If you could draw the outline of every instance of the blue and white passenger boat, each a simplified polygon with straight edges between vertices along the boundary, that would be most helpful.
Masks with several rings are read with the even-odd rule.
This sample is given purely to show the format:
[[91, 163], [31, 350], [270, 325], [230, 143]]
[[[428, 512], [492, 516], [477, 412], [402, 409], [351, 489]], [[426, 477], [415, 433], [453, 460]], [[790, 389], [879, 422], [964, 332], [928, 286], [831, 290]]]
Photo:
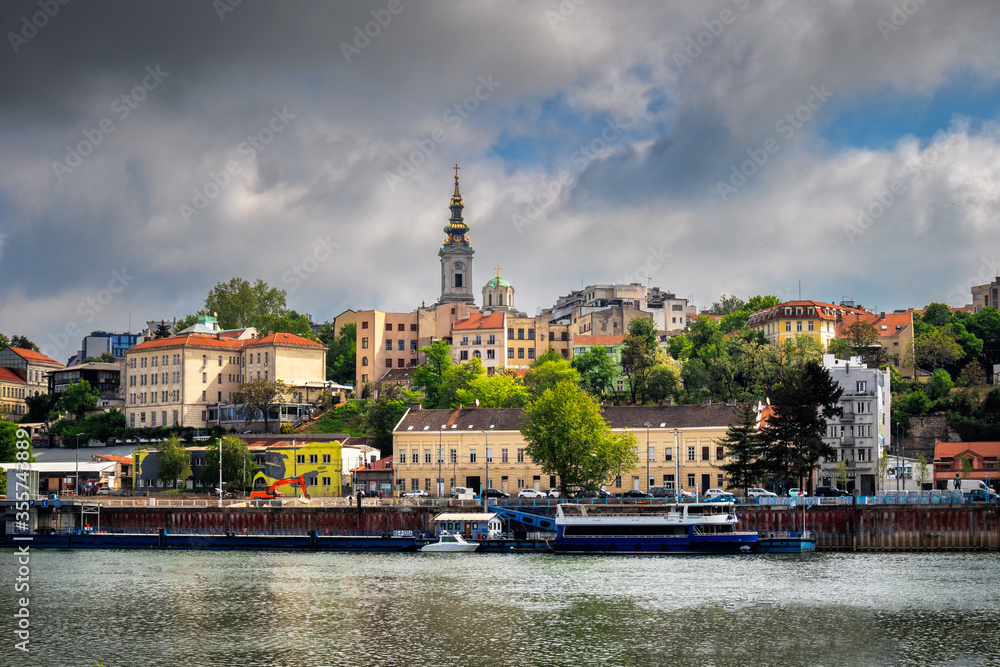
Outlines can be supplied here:
[[713, 502], [639, 506], [616, 506], [573, 504], [561, 504], [557, 507], [554, 551], [558, 553], [748, 553], [755, 550], [759, 538], [756, 532], [735, 531], [735, 526], [739, 518], [735, 511], [735, 503]]

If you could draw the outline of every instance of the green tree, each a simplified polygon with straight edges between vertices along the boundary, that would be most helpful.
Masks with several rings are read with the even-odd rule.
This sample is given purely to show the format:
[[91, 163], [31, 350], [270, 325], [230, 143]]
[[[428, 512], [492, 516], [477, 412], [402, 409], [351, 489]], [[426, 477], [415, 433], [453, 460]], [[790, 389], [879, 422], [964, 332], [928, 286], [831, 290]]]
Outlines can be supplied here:
[[86, 357], [83, 361], [83, 363], [117, 363], [119, 359], [112, 353], [106, 351], [95, 357]]
[[951, 309], [948, 305], [934, 302], [927, 305], [920, 317], [922, 322], [929, 324], [936, 327], [942, 327], [949, 324], [953, 321], [953, 317]]
[[850, 344], [846, 339], [840, 338], [834, 338], [829, 341], [827, 349], [827, 354], [833, 354], [837, 359], [846, 360], [850, 358], [854, 353]]
[[0, 333], [0, 350], [10, 346], [11, 344], [9, 337], [2, 333]]
[[176, 321], [174, 327], [174, 332], [179, 332], [196, 324], [199, 316], [206, 315], [208, 314], [202, 310], [195, 314], [190, 314]]
[[977, 361], [972, 361], [962, 368], [958, 380], [958, 384], [965, 387], [981, 389], [986, 385], [987, 379], [981, 363]]
[[362, 427], [366, 434], [373, 438], [372, 445], [380, 450], [382, 457], [393, 455], [393, 430], [408, 408], [408, 404], [402, 401], [394, 400], [386, 395], [380, 395], [369, 403], [362, 419]]
[[762, 432], [762, 437], [765, 444], [767, 471], [781, 479], [794, 478], [801, 480], [810, 477], [820, 458], [833, 460], [836, 454], [834, 449], [823, 441], [827, 428], [827, 420], [843, 412], [838, 403], [843, 390], [830, 376], [828, 371], [815, 361], [808, 361], [801, 366], [786, 369], [783, 380], [776, 388], [771, 401], [773, 413]]
[[734, 414], [734, 420], [727, 430], [725, 437], [716, 442], [725, 448], [725, 458], [727, 462], [719, 466], [726, 476], [729, 488], [746, 490], [757, 485], [764, 473], [764, 449], [758, 426], [758, 414], [753, 404], [740, 404]]
[[888, 450], [883, 450], [876, 463], [876, 471], [877, 488], [881, 489], [884, 488], [890, 462], [890, 458]]
[[323, 341], [328, 346], [327, 357], [327, 379], [342, 384], [353, 384], [356, 371], [356, 323], [349, 323], [342, 326], [338, 334]]
[[451, 346], [444, 340], [434, 342], [429, 346], [424, 347], [419, 350], [425, 357], [425, 362], [416, 368], [413, 374], [411, 383], [415, 390], [422, 392], [424, 396], [423, 404], [424, 408], [451, 408], [450, 398], [447, 394], [444, 385], [447, 370], [452, 366]]
[[565, 381], [546, 389], [526, 407], [521, 432], [527, 444], [526, 452], [533, 462], [541, 467], [544, 474], [559, 476], [560, 490], [565, 494], [568, 486], [584, 486], [592, 489], [635, 467], [638, 462], [635, 436], [631, 433], [613, 433], [601, 414], [598, 401], [571, 382]]
[[646, 381], [647, 397], [650, 402], [655, 403], [674, 398], [680, 390], [680, 377], [675, 369], [665, 364], [656, 364], [649, 370]]
[[718, 302], [714, 302], [709, 310], [710, 315], [721, 315], [723, 316], [736, 311], [743, 311], [747, 304], [742, 299], [734, 295], [729, 295], [723, 294]]
[[479, 375], [470, 379], [468, 383], [468, 389], [458, 389], [457, 394], [458, 401], [467, 405], [473, 405], [477, 399], [481, 408], [514, 408], [526, 406], [530, 398], [530, 393], [522, 381], [514, 373], [498, 372], [493, 375]]
[[816, 337], [804, 333], [785, 339], [781, 347], [781, 357], [785, 365], [802, 365], [808, 362], [821, 363], [823, 351], [822, 345]]
[[947, 399], [954, 385], [948, 372], [944, 368], [939, 368], [933, 372], [930, 385], [930, 398], [936, 400], [943, 399]]
[[619, 369], [608, 349], [603, 346], [594, 346], [587, 351], [573, 358], [571, 366], [579, 372], [583, 386], [587, 391], [600, 400], [606, 396], [615, 393], [615, 381], [619, 374]]
[[929, 481], [930, 476], [928, 463], [926, 459], [923, 455], [917, 457], [916, 474], [916, 479], [922, 489]]
[[25, 400], [27, 407], [27, 412], [22, 421], [26, 423], [36, 423], [45, 422], [47, 429], [50, 421], [58, 417], [54, 412], [58, 404], [59, 396], [55, 394], [47, 394], [26, 395]]
[[36, 352], [40, 352], [39, 347], [25, 336], [21, 335], [13, 335], [10, 340], [10, 347], [21, 349], [32, 350]]
[[287, 314], [286, 305], [286, 292], [270, 286], [260, 279], [252, 283], [240, 277], [233, 277], [227, 282], [221, 282], [211, 289], [206, 298], [204, 311], [208, 313], [217, 313], [218, 324], [224, 329], [234, 329], [254, 327], [261, 331], [266, 331], [275, 318], [280, 318]]
[[924, 368], [935, 369], [953, 365], [964, 357], [964, 351], [957, 341], [942, 329], [933, 329], [924, 333], [917, 335], [913, 343], [913, 352], [916, 365]]
[[484, 376], [486, 372], [480, 359], [475, 357], [465, 362], [451, 366], [445, 371], [442, 392], [442, 396], [446, 403], [440, 407], [446, 408], [453, 407], [459, 403], [458, 395], [460, 391], [469, 391], [471, 382], [478, 377]]
[[846, 490], [850, 478], [848, 472], [846, 460], [839, 460], [836, 465], [835, 478], [839, 488]]
[[628, 332], [624, 341], [621, 357], [621, 363], [623, 375], [628, 378], [630, 396], [632, 404], [646, 404], [648, 397], [648, 390], [647, 381], [649, 373], [658, 360], [658, 349], [655, 324], [651, 318], [636, 318], [629, 323]]
[[[29, 438], [17, 438], [20, 427], [10, 422], [0, 421], [0, 462], [9, 463], [20, 461], [27, 462], [34, 462], [33, 450]], [[6, 497], [6, 474], [0, 468], [0, 497]], [[26, 449], [16, 447], [18, 442], [29, 441]], [[19, 452], [26, 452], [26, 454], [21, 454], [19, 459]]]
[[157, 326], [153, 334], [152, 339], [160, 339], [169, 337], [171, 334], [171, 326], [161, 321]]
[[271, 408], [284, 400], [284, 396], [291, 390], [282, 380], [268, 380], [261, 377], [239, 385], [238, 391], [234, 395], [234, 403], [243, 405], [242, 412], [245, 422], [249, 424], [257, 419], [257, 414], [262, 413], [265, 433], [270, 433], [269, 421]]
[[212, 486], [218, 484], [219, 478], [219, 451], [220, 445], [222, 450], [222, 477], [224, 485], [236, 482], [233, 486], [238, 486], [241, 490], [246, 488], [249, 484], [257, 470], [257, 466], [246, 442], [239, 438], [231, 436], [225, 436], [213, 440], [206, 446], [205, 457], [205, 465], [200, 481], [203, 486]]
[[565, 359], [557, 352], [549, 350], [534, 361], [524, 377], [524, 382], [530, 393], [536, 397], [541, 395], [547, 389], [552, 388], [562, 382], [569, 382], [575, 385], [579, 384], [581, 380], [579, 372], [572, 366], [571, 362]]
[[307, 316], [299, 314], [293, 310], [287, 310], [278, 315], [261, 316], [257, 328], [261, 331], [276, 333], [280, 332], [293, 334], [309, 340], [319, 341], [319, 337], [313, 329]]
[[93, 388], [87, 380], [78, 380], [70, 383], [59, 399], [57, 409], [67, 411], [73, 414], [77, 420], [82, 419], [87, 411], [96, 408], [99, 396], [97, 390]]
[[961, 465], [961, 474], [963, 479], [968, 479], [973, 472], [974, 468], [973, 462], [971, 458], [965, 455], [960, 455]]
[[176, 435], [172, 435], [157, 445], [159, 470], [158, 477], [165, 482], [170, 480], [172, 488], [176, 488], [178, 480], [185, 480], [191, 476], [190, 456]]

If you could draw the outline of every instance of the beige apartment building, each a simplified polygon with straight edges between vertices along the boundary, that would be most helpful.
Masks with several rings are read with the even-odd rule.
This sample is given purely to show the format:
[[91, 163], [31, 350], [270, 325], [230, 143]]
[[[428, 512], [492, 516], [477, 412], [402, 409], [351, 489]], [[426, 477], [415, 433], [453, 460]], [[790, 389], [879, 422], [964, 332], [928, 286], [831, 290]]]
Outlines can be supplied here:
[[914, 333], [913, 328], [913, 308], [903, 311], [872, 313], [853, 313], [841, 315], [836, 324], [837, 338], [848, 338], [847, 327], [859, 320], [872, 325], [879, 334], [881, 347], [891, 358], [890, 362], [901, 376], [910, 378], [914, 377], [913, 352]]
[[[525, 453], [526, 444], [520, 432], [523, 416], [522, 409], [499, 409], [423, 410], [417, 404], [406, 413], [394, 430], [394, 450], [397, 494], [420, 488], [431, 495], [448, 495], [452, 486], [465, 486], [479, 491], [488, 480], [487, 486], [515, 495], [524, 487], [544, 491], [559, 487], [558, 479], [544, 473]], [[718, 466], [725, 462], [724, 448], [718, 444], [734, 417], [735, 405], [712, 404], [649, 407], [605, 406], [602, 412], [613, 430], [634, 433], [640, 462], [635, 469], [615, 479], [606, 480], [606, 488], [613, 493], [662, 485], [673, 488], [678, 478], [682, 489], [702, 492], [707, 488], [726, 488], [726, 480]]]
[[139, 344], [126, 351], [123, 362], [123, 380], [126, 424], [133, 428], [166, 426], [205, 427], [219, 423], [222, 406], [231, 406], [241, 383], [256, 379], [281, 380], [293, 389], [285, 401], [302, 402], [308, 385], [326, 381], [325, 345], [288, 333], [278, 333], [256, 338], [252, 329], [211, 333], [184, 333]]

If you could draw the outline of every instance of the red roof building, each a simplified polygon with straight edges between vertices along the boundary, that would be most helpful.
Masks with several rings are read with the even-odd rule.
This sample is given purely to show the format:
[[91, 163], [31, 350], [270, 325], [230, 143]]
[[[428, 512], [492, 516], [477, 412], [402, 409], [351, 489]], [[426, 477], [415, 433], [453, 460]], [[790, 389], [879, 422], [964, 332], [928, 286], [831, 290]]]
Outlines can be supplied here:
[[[984, 480], [996, 490], [1000, 481], [1000, 472], [997, 468], [997, 462], [1000, 455], [1000, 442], [944, 442], [936, 439], [934, 458], [934, 478], [935, 488], [943, 489], [947, 487], [948, 482], [958, 475], [963, 479]], [[963, 458], [971, 462], [971, 471], [966, 475], [963, 466]]]

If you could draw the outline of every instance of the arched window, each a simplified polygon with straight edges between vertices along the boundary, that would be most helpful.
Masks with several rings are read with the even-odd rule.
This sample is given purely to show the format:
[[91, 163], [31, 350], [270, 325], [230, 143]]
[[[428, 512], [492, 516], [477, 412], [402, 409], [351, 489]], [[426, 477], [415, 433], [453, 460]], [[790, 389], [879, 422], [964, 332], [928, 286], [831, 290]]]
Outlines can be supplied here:
[[481, 358], [481, 353], [479, 350], [475, 350], [472, 355], [476, 358]]
[[488, 305], [492, 306], [492, 294], [489, 294], [488, 297]]
[[498, 294], [499, 301], [499, 305], [504, 305], [503, 293], [502, 292]]
[[362, 366], [368, 366], [368, 360], [367, 356], [364, 356], [362, 359]]

